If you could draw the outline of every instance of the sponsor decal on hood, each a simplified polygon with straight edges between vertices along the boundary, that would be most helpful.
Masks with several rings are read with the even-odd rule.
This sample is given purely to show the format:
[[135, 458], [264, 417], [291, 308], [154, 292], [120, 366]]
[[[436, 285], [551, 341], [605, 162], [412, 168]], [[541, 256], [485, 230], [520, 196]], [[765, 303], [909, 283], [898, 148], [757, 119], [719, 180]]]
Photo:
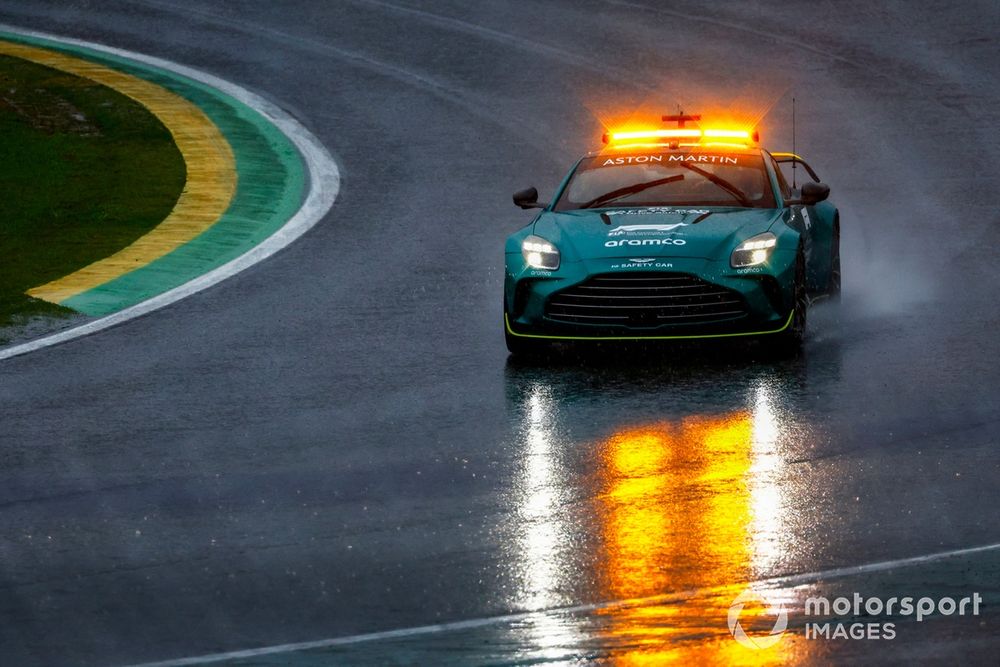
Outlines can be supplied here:
[[615, 269], [640, 268], [658, 268], [660, 269], [673, 268], [673, 263], [660, 260], [656, 258], [629, 258], [627, 262], [612, 264], [610, 268]]
[[645, 207], [641, 208], [635, 208], [620, 210], [607, 211], [603, 214], [609, 216], [632, 215], [672, 214], [683, 215], [699, 215], [709, 213], [710, 209], [682, 209], [662, 207]]
[[608, 248], [623, 247], [629, 246], [642, 247], [671, 246], [683, 246], [687, 243], [684, 239], [676, 238], [646, 238], [642, 239], [628, 239], [610, 240], [605, 242], [604, 246]]
[[608, 237], [620, 236], [629, 234], [640, 235], [660, 234], [665, 233], [672, 232], [678, 228], [688, 226], [683, 223], [675, 223], [671, 224], [626, 225], [619, 226], [608, 231]]

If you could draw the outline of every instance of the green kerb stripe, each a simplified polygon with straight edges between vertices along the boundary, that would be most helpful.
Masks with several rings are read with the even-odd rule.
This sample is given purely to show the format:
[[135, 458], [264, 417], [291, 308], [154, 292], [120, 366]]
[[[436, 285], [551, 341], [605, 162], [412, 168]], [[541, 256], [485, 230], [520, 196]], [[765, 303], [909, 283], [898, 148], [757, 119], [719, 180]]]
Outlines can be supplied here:
[[300, 207], [306, 192], [305, 168], [300, 155], [290, 140], [265, 118], [237, 100], [200, 82], [144, 64], [85, 48], [22, 35], [0, 33], [4, 39], [35, 45], [97, 62], [159, 85], [193, 102], [217, 125], [232, 147], [238, 176], [236, 193], [227, 211], [213, 226], [192, 240], [160, 258], [123, 276], [67, 300], [61, 304], [91, 316], [105, 315], [138, 303], [183, 284], [244, 254], [284, 225]]

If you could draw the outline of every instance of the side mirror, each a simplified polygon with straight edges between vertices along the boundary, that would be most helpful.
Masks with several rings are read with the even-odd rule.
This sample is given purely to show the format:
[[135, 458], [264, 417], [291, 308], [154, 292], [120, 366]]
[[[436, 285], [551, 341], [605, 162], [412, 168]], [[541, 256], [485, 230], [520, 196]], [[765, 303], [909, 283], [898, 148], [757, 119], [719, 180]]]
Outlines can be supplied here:
[[540, 208], [544, 208], [545, 205], [538, 202], [538, 193], [536, 188], [532, 187], [514, 193], [513, 198], [514, 204], [522, 209]]
[[812, 182], [807, 182], [802, 185], [800, 192], [800, 199], [792, 203], [804, 205], [813, 205], [827, 199], [830, 193], [830, 188], [827, 184]]

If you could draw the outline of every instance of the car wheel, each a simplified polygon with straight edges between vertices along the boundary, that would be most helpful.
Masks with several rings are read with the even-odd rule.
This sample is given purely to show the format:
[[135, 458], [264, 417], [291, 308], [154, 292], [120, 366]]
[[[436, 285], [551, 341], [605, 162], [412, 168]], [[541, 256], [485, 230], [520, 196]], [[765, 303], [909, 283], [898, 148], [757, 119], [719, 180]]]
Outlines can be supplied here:
[[840, 244], [840, 226], [838, 220], [834, 226], [831, 247], [831, 271], [827, 291], [830, 301], [839, 303], [841, 295], [841, 267]]
[[806, 283], [805, 258], [800, 248], [796, 258], [793, 292], [794, 308], [791, 321], [786, 329], [779, 333], [766, 336], [765, 341], [770, 351], [781, 355], [794, 354], [800, 349], [805, 336], [809, 300]]
[[512, 335], [506, 325], [507, 317], [504, 311], [504, 331], [506, 347], [511, 355], [522, 357], [529, 357], [542, 355], [545, 351], [547, 347], [546, 342], [537, 339]]

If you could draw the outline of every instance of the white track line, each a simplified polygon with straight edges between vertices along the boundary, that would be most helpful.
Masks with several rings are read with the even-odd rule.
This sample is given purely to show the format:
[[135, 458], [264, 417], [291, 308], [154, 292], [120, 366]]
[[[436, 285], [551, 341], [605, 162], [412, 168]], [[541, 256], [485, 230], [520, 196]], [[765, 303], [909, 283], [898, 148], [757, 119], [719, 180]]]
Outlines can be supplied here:
[[[541, 615], [553, 613], [567, 614], [592, 612], [604, 609], [655, 605], [673, 600], [681, 600], [699, 594], [697, 590], [648, 597], [577, 605], [421, 626], [249, 649], [133, 665], [132, 667], [180, 667], [283, 654], [377, 641], [382, 641], [426, 635], [438, 634], [528, 620]], [[760, 580], [750, 585], [764, 587], [792, 586], [801, 584], [902, 568], [963, 556], [1000, 549], [1000, 543], [954, 550], [913, 557]]]
[[34, 340], [0, 349], [0, 360], [8, 359], [95, 333], [157, 310], [219, 283], [271, 256], [294, 241], [320, 221], [333, 205], [340, 188], [340, 171], [329, 153], [319, 140], [297, 121], [274, 104], [237, 85], [210, 74], [163, 59], [87, 41], [57, 36], [0, 24], [0, 30], [87, 48], [137, 61], [199, 81], [226, 93], [265, 117], [290, 139], [299, 151], [306, 164], [309, 178], [309, 191], [300, 209], [274, 234], [243, 255], [187, 283], [123, 310], [69, 329]]

